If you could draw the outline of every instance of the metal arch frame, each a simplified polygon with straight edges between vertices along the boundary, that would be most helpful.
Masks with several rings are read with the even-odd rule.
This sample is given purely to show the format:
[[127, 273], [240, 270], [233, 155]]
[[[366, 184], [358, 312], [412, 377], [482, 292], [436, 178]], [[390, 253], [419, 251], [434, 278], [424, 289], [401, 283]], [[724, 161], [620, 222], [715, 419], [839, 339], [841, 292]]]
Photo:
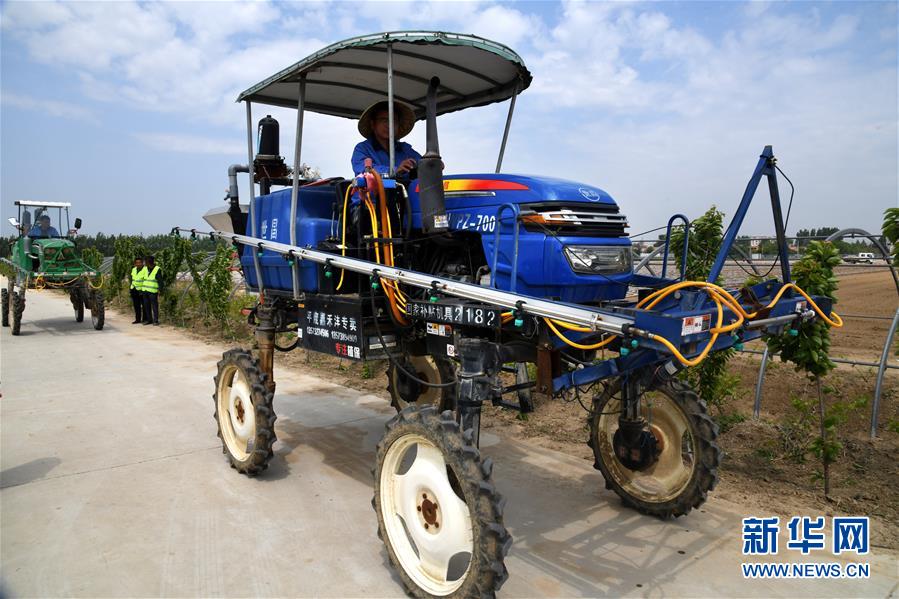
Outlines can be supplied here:
[[[851, 360], [831, 360], [855, 365], [878, 366], [870, 419], [869, 435], [872, 439], [876, 438], [882, 394], [884, 377], [887, 369], [896, 367], [889, 364], [890, 351], [896, 331], [899, 326], [899, 308], [897, 308], [886, 335], [881, 357], [878, 363], [863, 363]], [[889, 260], [890, 254], [879, 238], [863, 229], [857, 228], [847, 228], [836, 232], [823, 240], [827, 242], [832, 242], [848, 236], [862, 236], [868, 238], [882, 254], [891, 273], [899, 296], [899, 279], [895, 268]], [[759, 419], [762, 399], [762, 392], [767, 364], [770, 357], [767, 346], [763, 351], [757, 380], [753, 411], [754, 418]]]
[[[650, 253], [643, 257], [634, 268], [635, 273], [644, 268], [645, 268], [654, 276], [653, 272], [650, 265], [651, 260], [659, 255], [665, 248], [665, 242], [659, 242]], [[733, 252], [738, 254], [751, 268], [754, 274], [758, 275], [762, 274], [750, 255], [746, 254], [745, 250], [740, 246], [735, 244], [732, 248]], [[664, 272], [660, 276], [664, 277]]]
[[[898, 307], [885, 340], [879, 364], [872, 407], [869, 432], [872, 439], [876, 438], [876, 433], [882, 393], [883, 381], [887, 367], [892, 343], [899, 320], [899, 309]], [[827, 237], [825, 241], [830, 242], [838, 240], [848, 235], [863, 236], [869, 239], [878, 249], [886, 261], [896, 286], [897, 294], [899, 296], [899, 278], [890, 258], [890, 254], [879, 238], [860, 228], [847, 228], [836, 232]]]
[[899, 278], [895, 269], [890, 260], [890, 254], [878, 236], [875, 236], [863, 229], [857, 228], [847, 228], [836, 232], [827, 237], [824, 241], [831, 242], [842, 239], [847, 236], [863, 236], [869, 239], [881, 253], [888, 265], [895, 283], [897, 291], [897, 295], [899, 295]]

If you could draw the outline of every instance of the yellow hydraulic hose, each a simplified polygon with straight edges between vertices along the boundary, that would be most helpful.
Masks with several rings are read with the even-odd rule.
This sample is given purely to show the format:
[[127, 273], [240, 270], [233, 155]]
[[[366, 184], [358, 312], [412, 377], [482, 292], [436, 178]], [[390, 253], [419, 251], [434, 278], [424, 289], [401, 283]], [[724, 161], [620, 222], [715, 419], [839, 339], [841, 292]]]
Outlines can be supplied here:
[[790, 288], [794, 289], [804, 297], [809, 302], [809, 306], [815, 311], [817, 315], [829, 325], [836, 328], [840, 328], [844, 325], [842, 319], [835, 311], [831, 310], [831, 314], [832, 318], [827, 317], [823, 312], [805, 291], [792, 283], [787, 283], [778, 293], [775, 297], [775, 301], [779, 299], [786, 289]]
[[[682, 288], [702, 288], [715, 303], [717, 310], [716, 327], [709, 329], [712, 336], [700, 354], [692, 359], [686, 358], [670, 341], [658, 335], [651, 334], [649, 338], [662, 344], [685, 366], [695, 366], [707, 357], [717, 339], [719, 334], [728, 333], [742, 326], [745, 321], [757, 317], [760, 311], [747, 313], [735, 298], [723, 288], [713, 283], [697, 281], [684, 281], [656, 291], [639, 302], [636, 307], [649, 310], [670, 294]], [[838, 328], [843, 326], [843, 321], [836, 312], [831, 311], [831, 317], [827, 316], [806, 292], [793, 283], [788, 283], [781, 288], [765, 309], [773, 307], [789, 289], [794, 289], [806, 299], [815, 313], [830, 326]], [[611, 341], [614, 336], [593, 345], [582, 345], [567, 339], [556, 327], [554, 323], [566, 329], [581, 332], [591, 332], [591, 329], [553, 319], [544, 319], [551, 330], [567, 345], [580, 349], [595, 349]], [[723, 327], [723, 309], [724, 305], [736, 314], [737, 318], [733, 323]]]
[[[347, 208], [350, 196], [353, 189], [352, 185], [347, 188], [344, 200], [342, 214], [342, 224], [341, 247], [341, 255], [346, 256], [346, 228]], [[341, 268], [340, 277], [336, 289], [339, 291], [341, 289], [344, 279], [345, 270]]]
[[[719, 336], [719, 332], [713, 332], [708, 342], [701, 353], [693, 359], [688, 359], [668, 340], [658, 335], [651, 334], [649, 338], [660, 343], [666, 347], [683, 365], [688, 367], [697, 365], [705, 359]], [[716, 301], [717, 313], [717, 321], [716, 328], [712, 331], [720, 330], [723, 318], [723, 310], [721, 301]]]
[[[401, 306], [397, 306], [397, 300], [393, 292], [393, 288], [390, 281], [379, 278], [387, 296], [390, 309], [397, 321], [405, 324], [406, 320], [404, 316], [405, 309]], [[375, 239], [379, 237], [378, 225], [376, 213], [373, 205], [366, 192], [363, 197], [372, 222], [372, 232]], [[381, 264], [380, 242], [376, 241], [374, 243], [377, 263]]]
[[[759, 312], [747, 313], [739, 303], [723, 288], [713, 283], [697, 281], [684, 281], [659, 290], [648, 296], [638, 303], [636, 307], [642, 307], [648, 302], [653, 301], [645, 306], [648, 310], [669, 294], [680, 289], [690, 287], [701, 287], [714, 290], [722, 301], [727, 304], [734, 311], [748, 320], [755, 318]], [[816, 313], [820, 317], [831, 326], [837, 328], [842, 326], [843, 322], [839, 315], [832, 311], [833, 318], [827, 317], [823, 312], [805, 291], [793, 283], [788, 283], [781, 288], [772, 300], [764, 309], [772, 308], [781, 298], [786, 291], [793, 289], [800, 293], [808, 302], [810, 306]]]
[[[395, 267], [392, 240], [392, 224], [388, 207], [386, 193], [380, 174], [373, 170], [372, 172], [377, 183], [379, 206], [382, 222], [382, 229], [386, 236], [387, 240], [384, 246], [384, 263], [388, 266]], [[395, 297], [404, 307], [406, 303], [406, 299], [399, 287], [398, 283], [392, 281], [391, 285]]]
[[[595, 344], [587, 345], [582, 344], [572, 341], [563, 335], [556, 327], [553, 323], [555, 322], [561, 324], [561, 321], [545, 318], [544, 320], [550, 329], [564, 342], [568, 345], [575, 348], [585, 350], [592, 350], [600, 348], [606, 345], [616, 338], [616, 336], [611, 336]], [[565, 326], [576, 326], [574, 325], [567, 325], [567, 322]]]

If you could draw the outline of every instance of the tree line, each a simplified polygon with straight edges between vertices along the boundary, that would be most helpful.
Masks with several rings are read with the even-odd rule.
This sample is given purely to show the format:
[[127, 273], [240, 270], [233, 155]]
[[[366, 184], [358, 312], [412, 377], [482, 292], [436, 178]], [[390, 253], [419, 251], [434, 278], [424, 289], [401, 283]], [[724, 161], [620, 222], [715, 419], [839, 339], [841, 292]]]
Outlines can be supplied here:
[[[95, 235], [80, 235], [75, 238], [76, 247], [82, 251], [89, 249], [95, 250], [106, 257], [114, 256], [116, 252], [116, 243], [122, 240], [129, 239], [135, 241], [137, 245], [145, 249], [152, 254], [171, 246], [171, 236], [165, 234], [143, 235], [108, 235], [100, 232]], [[213, 239], [203, 238], [195, 241], [194, 251], [203, 252], [211, 252], [216, 250], [216, 243]], [[17, 238], [16, 236], [0, 237], [0, 256], [10, 256], [11, 248]]]

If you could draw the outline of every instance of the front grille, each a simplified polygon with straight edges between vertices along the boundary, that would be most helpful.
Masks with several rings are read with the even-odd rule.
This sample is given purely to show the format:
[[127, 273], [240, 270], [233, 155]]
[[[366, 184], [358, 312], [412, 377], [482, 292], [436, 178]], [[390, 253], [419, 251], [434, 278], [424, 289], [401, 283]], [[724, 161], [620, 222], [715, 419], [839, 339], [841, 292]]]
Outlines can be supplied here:
[[526, 207], [521, 213], [522, 217], [540, 214], [547, 222], [542, 224], [524, 219], [522, 224], [526, 230], [536, 232], [550, 232], [554, 235], [596, 237], [626, 237], [627, 219], [625, 215], [619, 214], [618, 206], [592, 206], [583, 204], [567, 205], [554, 204], [545, 205], [533, 204]]

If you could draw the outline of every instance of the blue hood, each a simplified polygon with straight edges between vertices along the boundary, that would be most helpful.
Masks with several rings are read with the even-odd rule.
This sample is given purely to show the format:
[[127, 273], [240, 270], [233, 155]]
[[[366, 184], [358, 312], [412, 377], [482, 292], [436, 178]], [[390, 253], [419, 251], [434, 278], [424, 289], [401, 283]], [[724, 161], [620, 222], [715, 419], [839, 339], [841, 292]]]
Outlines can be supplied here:
[[[496, 206], [509, 202], [517, 204], [539, 202], [579, 203], [615, 206], [615, 202], [610, 195], [600, 188], [581, 183], [549, 177], [509, 174], [475, 173], [450, 175], [444, 176], [444, 188], [447, 192], [446, 205], [448, 210], [470, 207]], [[416, 181], [410, 188], [410, 196], [413, 200], [413, 211], [417, 212], [418, 186]], [[491, 190], [496, 195], [484, 196], [477, 193]], [[466, 190], [472, 191], [471, 195], [464, 194]]]

